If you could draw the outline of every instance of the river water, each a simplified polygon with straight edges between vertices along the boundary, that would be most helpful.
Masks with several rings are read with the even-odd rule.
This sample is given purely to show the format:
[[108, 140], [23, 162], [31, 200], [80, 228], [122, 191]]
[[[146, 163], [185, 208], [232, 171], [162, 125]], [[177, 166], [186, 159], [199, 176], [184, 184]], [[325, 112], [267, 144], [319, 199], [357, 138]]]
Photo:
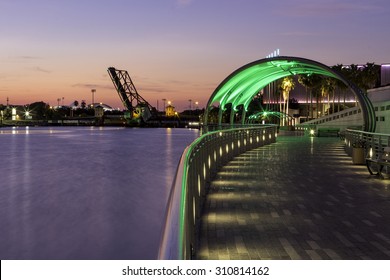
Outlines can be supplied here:
[[52, 127], [52, 128], [42, 127], [38, 128], [0, 128], [0, 259], [156, 259], [167, 201], [173, 179], [180, 156], [186, 146], [198, 136], [198, 130], [149, 128]]

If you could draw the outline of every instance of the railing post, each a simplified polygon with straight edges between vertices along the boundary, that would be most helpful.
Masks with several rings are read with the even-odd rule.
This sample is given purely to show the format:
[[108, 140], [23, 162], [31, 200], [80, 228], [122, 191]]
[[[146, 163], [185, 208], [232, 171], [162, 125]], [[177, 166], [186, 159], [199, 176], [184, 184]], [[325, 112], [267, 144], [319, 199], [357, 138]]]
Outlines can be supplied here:
[[390, 146], [390, 134], [384, 134], [374, 133], [363, 131], [353, 130], [347, 129], [346, 133], [345, 142], [346, 153], [350, 156], [352, 155], [352, 148], [353, 144], [358, 142], [359, 139], [365, 142], [365, 152], [366, 156], [368, 155], [372, 158], [377, 158], [379, 154], [383, 152], [384, 147]]

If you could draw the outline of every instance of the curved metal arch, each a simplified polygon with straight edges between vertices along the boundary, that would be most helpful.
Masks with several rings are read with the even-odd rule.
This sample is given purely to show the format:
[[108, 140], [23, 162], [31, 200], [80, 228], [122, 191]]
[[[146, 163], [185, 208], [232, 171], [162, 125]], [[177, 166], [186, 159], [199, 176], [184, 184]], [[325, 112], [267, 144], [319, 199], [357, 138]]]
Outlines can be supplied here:
[[338, 72], [319, 62], [304, 58], [283, 56], [278, 57], [268, 58], [258, 60], [245, 65], [236, 70], [223, 80], [214, 91], [207, 104], [204, 123], [207, 125], [209, 111], [214, 103], [219, 103], [220, 110], [224, 110], [226, 105], [231, 103], [233, 109], [240, 105], [244, 106], [245, 111], [253, 97], [263, 88], [272, 82], [284, 77], [299, 74], [318, 74], [335, 78], [343, 82], [355, 95], [359, 102], [362, 111], [364, 123], [363, 130], [374, 133], [376, 124], [375, 117], [375, 112], [372, 104], [365, 93], [353, 83], [348, 80]]
[[249, 116], [248, 117], [247, 121], [249, 122], [251, 120], [256, 120], [260, 117], [274, 116], [280, 119], [282, 118], [286, 118], [290, 120], [295, 120], [293, 119], [295, 118], [290, 115], [283, 112], [271, 111], [260, 111], [262, 112], [258, 112]]

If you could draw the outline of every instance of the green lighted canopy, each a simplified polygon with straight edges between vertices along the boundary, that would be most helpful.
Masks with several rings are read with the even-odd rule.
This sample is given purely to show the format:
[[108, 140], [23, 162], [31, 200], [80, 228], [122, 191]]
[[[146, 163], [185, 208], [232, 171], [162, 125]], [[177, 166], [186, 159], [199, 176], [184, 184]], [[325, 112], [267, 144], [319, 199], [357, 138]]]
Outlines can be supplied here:
[[250, 63], [238, 69], [231, 74], [218, 86], [209, 99], [207, 107], [206, 115], [213, 104], [219, 103], [220, 110], [224, 110], [227, 104], [232, 104], [232, 108], [236, 109], [238, 105], [243, 105], [246, 110], [254, 96], [263, 88], [272, 82], [284, 77], [299, 74], [318, 74], [335, 78], [345, 83], [354, 93], [359, 101], [362, 108], [364, 123], [364, 129], [368, 131], [375, 131], [375, 114], [371, 103], [365, 93], [332, 69], [318, 62], [302, 58], [292, 57], [283, 57], [279, 57], [267, 58]]
[[274, 116], [280, 119], [281, 118], [286, 118], [293, 119], [293, 117], [283, 112], [269, 111], [260, 111], [262, 112], [258, 112], [248, 117], [248, 121], [251, 121], [256, 120], [261, 117], [266, 118], [270, 116]]

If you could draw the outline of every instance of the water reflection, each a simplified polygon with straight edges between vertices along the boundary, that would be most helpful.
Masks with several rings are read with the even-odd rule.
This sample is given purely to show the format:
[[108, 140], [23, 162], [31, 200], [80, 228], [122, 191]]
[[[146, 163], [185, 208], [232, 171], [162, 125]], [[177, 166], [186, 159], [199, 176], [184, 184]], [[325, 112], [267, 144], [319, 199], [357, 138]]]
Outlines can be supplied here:
[[20, 128], [2, 129], [0, 137], [0, 150], [2, 155], [0, 189], [0, 259], [152, 259], [156, 257], [166, 202], [178, 161], [183, 150], [198, 134], [198, 130], [172, 129], [81, 128]]

